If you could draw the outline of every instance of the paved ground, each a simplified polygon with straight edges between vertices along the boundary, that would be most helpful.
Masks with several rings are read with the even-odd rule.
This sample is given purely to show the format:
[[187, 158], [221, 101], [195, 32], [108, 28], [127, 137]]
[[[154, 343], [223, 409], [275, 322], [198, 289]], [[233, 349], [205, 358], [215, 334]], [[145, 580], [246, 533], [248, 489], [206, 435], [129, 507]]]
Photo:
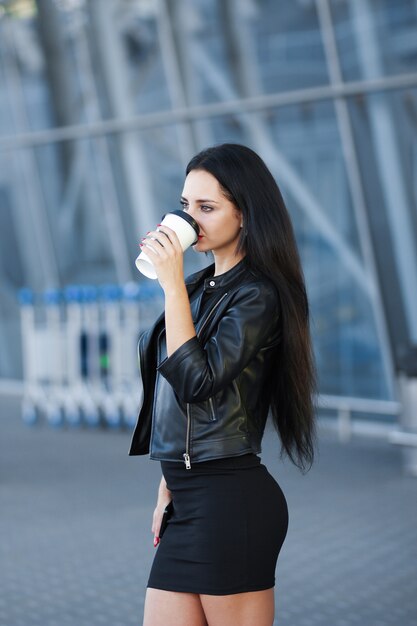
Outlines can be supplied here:
[[[0, 626], [140, 626], [146, 581], [154, 550], [149, 528], [160, 472], [158, 464], [145, 458], [127, 457], [130, 433], [76, 430], [54, 430], [46, 426], [31, 429], [20, 424], [16, 403], [2, 400], [0, 409]], [[415, 626], [417, 622], [417, 480], [402, 475], [400, 450], [387, 444], [363, 441], [340, 445], [328, 435], [321, 435], [319, 457], [313, 469], [305, 477], [287, 462], [277, 460], [274, 450], [276, 439], [271, 432], [262, 458], [285, 492], [290, 510], [290, 526], [277, 568], [277, 626]]]

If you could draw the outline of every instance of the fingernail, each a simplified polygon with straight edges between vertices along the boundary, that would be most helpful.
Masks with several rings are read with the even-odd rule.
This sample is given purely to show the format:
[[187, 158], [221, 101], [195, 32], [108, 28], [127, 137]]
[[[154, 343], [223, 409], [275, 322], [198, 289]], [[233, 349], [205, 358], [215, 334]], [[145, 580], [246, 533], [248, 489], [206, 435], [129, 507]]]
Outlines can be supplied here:
[[138, 245], [141, 247], [143, 247], [145, 245], [141, 243], [141, 244]]
[[161, 226], [163, 224], [157, 224], [157, 226]]
[[154, 540], [154, 547], [155, 547], [159, 544], [159, 540], [160, 541], [158, 537], [155, 537]]
[[145, 234], [148, 234], [152, 231], [149, 231]]

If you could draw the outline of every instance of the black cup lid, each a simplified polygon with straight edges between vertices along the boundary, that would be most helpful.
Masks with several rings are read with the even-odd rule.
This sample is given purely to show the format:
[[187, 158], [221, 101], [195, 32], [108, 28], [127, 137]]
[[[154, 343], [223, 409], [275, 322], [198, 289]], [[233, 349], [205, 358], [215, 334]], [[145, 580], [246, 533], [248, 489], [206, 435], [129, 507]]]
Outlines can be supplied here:
[[[192, 226], [196, 233], [196, 242], [199, 232], [199, 227], [196, 221], [188, 214], [183, 210], [177, 210], [169, 212], [171, 214], [176, 215], [182, 218], [186, 221]], [[162, 215], [162, 220], [164, 219], [167, 214]]]

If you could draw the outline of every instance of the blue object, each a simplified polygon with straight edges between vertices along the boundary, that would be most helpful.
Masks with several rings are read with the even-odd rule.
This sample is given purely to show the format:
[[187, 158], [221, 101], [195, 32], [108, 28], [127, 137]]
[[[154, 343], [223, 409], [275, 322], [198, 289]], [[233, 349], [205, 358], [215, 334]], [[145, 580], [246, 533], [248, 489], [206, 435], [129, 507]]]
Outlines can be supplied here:
[[74, 427], [78, 427], [81, 425], [82, 421], [81, 415], [79, 410], [77, 409], [75, 410], [70, 412], [66, 412], [65, 417], [66, 422], [69, 426]]
[[95, 286], [91, 285], [84, 285], [80, 287], [82, 296], [81, 295], [82, 301], [82, 302], [87, 303], [89, 303], [96, 302], [98, 298], [98, 290]]
[[18, 293], [19, 301], [22, 306], [26, 306], [33, 305], [34, 301], [34, 294], [32, 290], [28, 288], [21, 288]]
[[122, 296], [122, 289], [119, 285], [113, 284], [109, 284], [107, 285], [103, 285], [100, 289], [102, 299], [106, 301], [112, 302], [120, 300]]
[[78, 302], [78, 303], [82, 301], [82, 290], [80, 286], [76, 285], [68, 285], [65, 289], [64, 291], [64, 295], [67, 302]]
[[93, 409], [89, 411], [84, 413], [84, 420], [87, 426], [94, 428], [98, 427], [100, 424], [100, 415], [98, 410]]
[[141, 296], [143, 291], [143, 287], [137, 283], [133, 282], [127, 282], [123, 287], [123, 295], [126, 301], [138, 301]]
[[61, 411], [59, 407], [57, 408], [50, 408], [52, 409], [47, 408], [46, 413], [47, 420], [49, 424], [53, 427], [62, 427], [63, 425], [63, 416]]
[[116, 429], [121, 427], [122, 423], [121, 417], [119, 411], [115, 411], [117, 412], [107, 412], [105, 415], [105, 419], [108, 427], [111, 428]]
[[33, 404], [31, 404], [23, 407], [22, 412], [22, 419], [25, 424], [29, 426], [32, 426], [36, 424], [38, 420], [38, 414], [36, 408]]
[[43, 300], [46, 305], [50, 305], [55, 306], [60, 304], [62, 299], [62, 294], [60, 290], [58, 289], [48, 289], [44, 291]]

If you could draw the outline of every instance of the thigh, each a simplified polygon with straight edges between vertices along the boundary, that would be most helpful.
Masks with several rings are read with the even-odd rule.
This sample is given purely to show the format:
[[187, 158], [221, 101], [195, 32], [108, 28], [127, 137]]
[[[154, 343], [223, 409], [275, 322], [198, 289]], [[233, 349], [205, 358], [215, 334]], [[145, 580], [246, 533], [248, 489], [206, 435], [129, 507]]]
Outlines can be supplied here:
[[167, 591], [148, 587], [146, 592], [144, 614], [143, 626], [185, 626], [207, 626], [207, 622], [205, 618], [200, 598], [197, 594]]
[[225, 626], [225, 624], [232, 624], [236, 626], [272, 626], [274, 619], [274, 587], [263, 591], [249, 592], [219, 596], [201, 594], [200, 597], [202, 606], [207, 620], [208, 626]]

